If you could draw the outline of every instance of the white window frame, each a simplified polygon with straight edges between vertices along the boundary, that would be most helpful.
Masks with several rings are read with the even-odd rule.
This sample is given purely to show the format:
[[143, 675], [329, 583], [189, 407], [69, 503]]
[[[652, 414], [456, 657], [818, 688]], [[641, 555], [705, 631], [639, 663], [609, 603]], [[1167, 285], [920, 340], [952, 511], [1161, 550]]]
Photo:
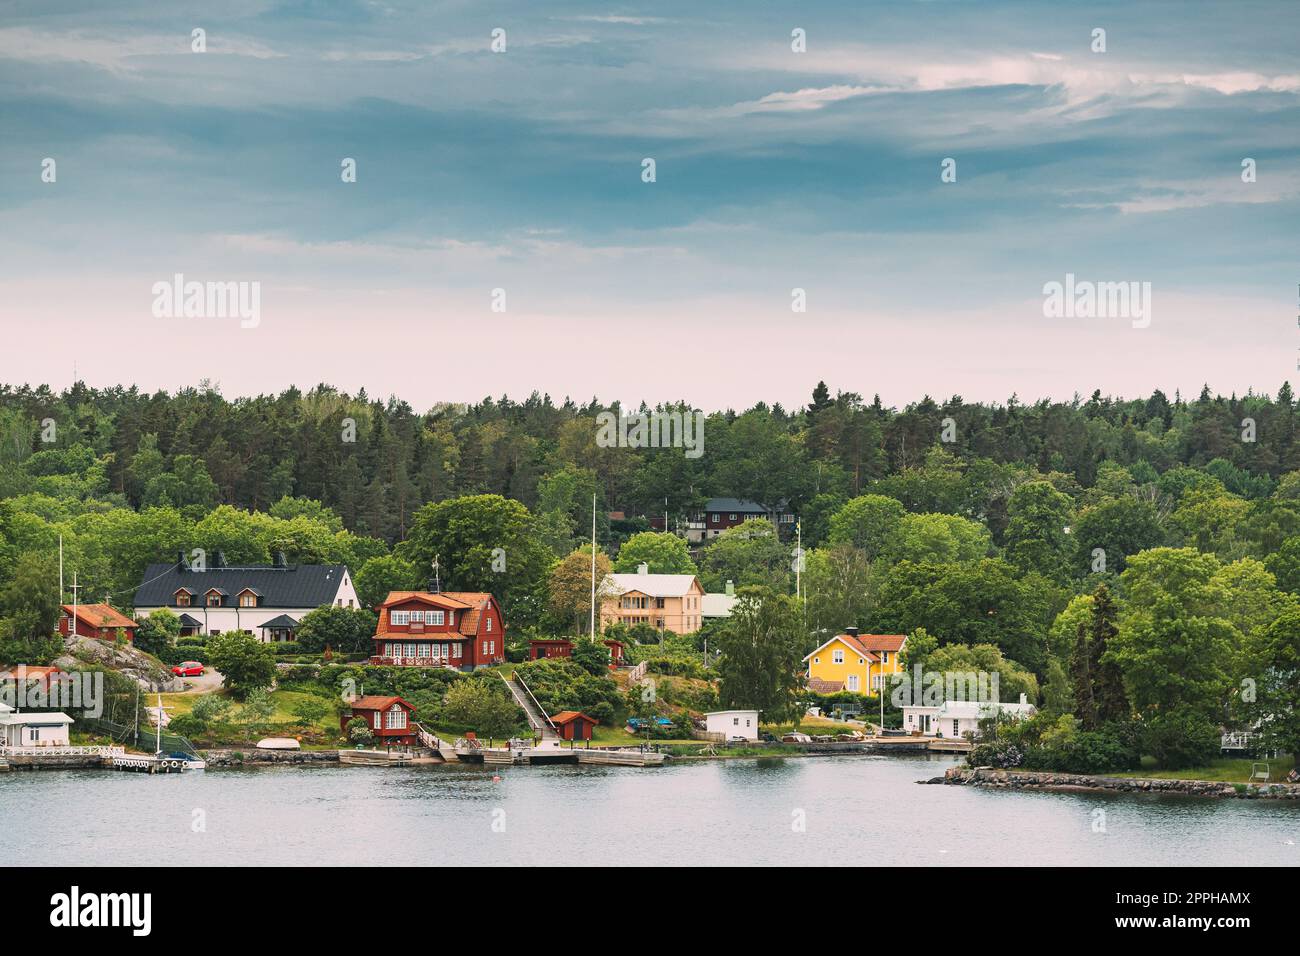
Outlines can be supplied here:
[[859, 684], [859, 676], [856, 674], [847, 674], [846, 689], [855, 693], [860, 689]]
[[403, 626], [408, 624], [410, 620], [410, 616], [411, 612], [407, 611], [396, 611], [390, 611], [390, 624], [397, 626]]
[[843, 664], [845, 659], [844, 656], [844, 651], [841, 649], [834, 649], [832, 652], [832, 663], [837, 664]]

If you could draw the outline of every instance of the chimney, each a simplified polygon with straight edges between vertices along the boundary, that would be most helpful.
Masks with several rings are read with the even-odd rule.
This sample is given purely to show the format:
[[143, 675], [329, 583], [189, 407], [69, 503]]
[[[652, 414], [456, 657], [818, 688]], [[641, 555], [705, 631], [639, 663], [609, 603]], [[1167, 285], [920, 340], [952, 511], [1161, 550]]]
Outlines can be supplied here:
[[273, 563], [274, 567], [279, 568], [283, 568], [287, 567], [287, 561], [285, 553], [282, 551], [277, 551], [274, 556]]
[[1019, 702], [1021, 705], [1025, 705], [1029, 702], [1027, 700], [1027, 696], [1024, 692], [1019, 695]]
[[188, 570], [188, 565], [186, 561], [184, 550], [178, 550], [177, 555], [177, 565], [176, 567], [178, 571], [183, 572]]
[[727, 596], [734, 596], [735, 592], [735, 588], [734, 581], [728, 580], [725, 585], [725, 592]]
[[638, 565], [637, 573], [640, 575], [648, 575], [649, 571], [648, 563], [643, 562]]
[[428, 593], [437, 594], [441, 592], [440, 581], [439, 577], [433, 577], [428, 584]]
[[859, 628], [856, 626], [845, 627], [845, 634], [852, 637], [856, 638], [859, 634]]

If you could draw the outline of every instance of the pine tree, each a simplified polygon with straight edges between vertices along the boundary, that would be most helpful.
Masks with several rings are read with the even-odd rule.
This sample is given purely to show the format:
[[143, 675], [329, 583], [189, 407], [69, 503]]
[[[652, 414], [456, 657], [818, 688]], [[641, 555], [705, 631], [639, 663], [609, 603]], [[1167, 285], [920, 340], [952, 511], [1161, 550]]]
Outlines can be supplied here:
[[1086, 622], [1081, 621], [1077, 627], [1075, 648], [1070, 661], [1070, 675], [1074, 690], [1075, 716], [1079, 719], [1084, 730], [1094, 730], [1097, 724], [1097, 719], [1091, 670], [1091, 657], [1089, 643], [1089, 630]]
[[1097, 724], [1126, 720], [1130, 714], [1130, 707], [1124, 687], [1121, 670], [1113, 661], [1105, 660], [1109, 642], [1118, 632], [1116, 624], [1117, 610], [1108, 587], [1103, 582], [1094, 590], [1089, 661], [1092, 683], [1092, 696]]

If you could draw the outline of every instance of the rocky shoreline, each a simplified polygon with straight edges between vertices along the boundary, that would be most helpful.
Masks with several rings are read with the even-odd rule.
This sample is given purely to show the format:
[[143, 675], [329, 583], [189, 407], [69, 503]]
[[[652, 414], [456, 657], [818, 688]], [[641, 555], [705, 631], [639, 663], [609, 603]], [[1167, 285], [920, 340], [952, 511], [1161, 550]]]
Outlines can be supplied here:
[[316, 751], [263, 750], [251, 749], [249, 750], [213, 750], [204, 752], [204, 758], [209, 768], [234, 768], [258, 765], [290, 765], [339, 763], [339, 755], [337, 750]]
[[955, 767], [947, 770], [943, 776], [919, 782], [930, 784], [961, 785], [1001, 789], [1015, 789], [1066, 792], [1156, 793], [1225, 798], [1300, 800], [1300, 786], [1282, 783], [1262, 784], [1242, 784], [1197, 780], [1097, 776], [1060, 773]]

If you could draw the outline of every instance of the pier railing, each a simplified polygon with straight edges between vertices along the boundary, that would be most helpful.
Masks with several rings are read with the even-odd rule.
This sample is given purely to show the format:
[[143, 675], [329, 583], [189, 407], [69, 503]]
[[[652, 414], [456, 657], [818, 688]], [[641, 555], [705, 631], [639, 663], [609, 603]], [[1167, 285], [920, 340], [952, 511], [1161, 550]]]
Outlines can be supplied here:
[[53, 745], [49, 746], [0, 746], [0, 756], [95, 756], [106, 757], [119, 756], [125, 754], [125, 748], [118, 746], [64, 746]]

